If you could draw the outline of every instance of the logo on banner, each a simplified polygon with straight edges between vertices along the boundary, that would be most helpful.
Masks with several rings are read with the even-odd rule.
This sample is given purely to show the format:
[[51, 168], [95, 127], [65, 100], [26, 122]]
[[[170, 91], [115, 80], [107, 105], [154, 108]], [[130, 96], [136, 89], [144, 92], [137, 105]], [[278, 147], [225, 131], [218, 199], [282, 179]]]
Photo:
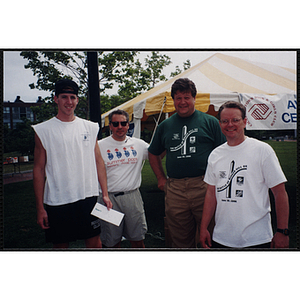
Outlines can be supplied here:
[[134, 129], [135, 129], [134, 123], [130, 123], [129, 126], [128, 133], [127, 131], [127, 136], [133, 137], [134, 133]]
[[270, 108], [265, 104], [254, 104], [248, 111], [252, 117], [256, 120], [265, 120], [269, 117], [272, 112]]
[[[247, 122], [250, 127], [254, 126], [253, 125], [253, 121], [262, 121], [268, 123], [265, 125], [268, 125], [272, 127], [275, 123], [277, 118], [277, 111], [274, 102], [266, 98], [262, 97], [256, 97], [254, 98], [252, 97], [246, 101], [245, 106], [247, 110], [248, 121]], [[248, 117], [251, 116], [251, 118]]]

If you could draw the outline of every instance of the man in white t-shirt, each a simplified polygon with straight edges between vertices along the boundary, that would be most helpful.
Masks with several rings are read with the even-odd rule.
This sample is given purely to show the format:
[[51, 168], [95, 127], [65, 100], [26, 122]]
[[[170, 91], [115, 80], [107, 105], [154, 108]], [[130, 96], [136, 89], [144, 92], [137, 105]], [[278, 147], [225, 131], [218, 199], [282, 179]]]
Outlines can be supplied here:
[[[141, 173], [143, 161], [148, 159], [148, 144], [142, 140], [132, 137], [127, 136], [127, 132], [129, 128], [129, 117], [128, 113], [122, 110], [115, 110], [109, 116], [109, 125], [112, 135], [98, 142], [103, 159], [105, 163], [107, 175], [109, 196], [114, 209], [125, 214], [120, 226], [117, 226], [101, 220], [101, 239], [105, 247], [114, 248], [120, 248], [121, 244], [121, 240], [123, 236], [130, 241], [133, 248], [145, 248], [144, 244], [144, 240], [147, 228], [143, 201], [139, 189], [141, 182]], [[98, 202], [103, 203], [101, 193]]]
[[[226, 137], [227, 142], [213, 150], [208, 159], [208, 165], [204, 180], [208, 185], [200, 231], [200, 241], [203, 248], [289, 248], [288, 228], [289, 210], [288, 196], [285, 189], [286, 180], [274, 151], [268, 144], [245, 136], [244, 131], [247, 120], [245, 107], [240, 103], [228, 101], [219, 108], [219, 120], [222, 131]], [[274, 236], [272, 230], [270, 212], [269, 188], [274, 196], [277, 221], [277, 230]], [[207, 227], [214, 213], [216, 224], [211, 238]]]
[[109, 210], [112, 206], [108, 194], [105, 167], [97, 142], [97, 136], [99, 129], [99, 124], [76, 117], [74, 111], [78, 103], [78, 86], [73, 80], [63, 79], [55, 83], [55, 95], [54, 100], [58, 107], [58, 114], [49, 120], [33, 126], [35, 133], [35, 144], [33, 178], [37, 212], [37, 222], [45, 232], [47, 242], [53, 243], [53, 248], [68, 248], [70, 242], [79, 239], [83, 239], [87, 248], [101, 248], [100, 231], [100, 220], [90, 214], [96, 202], [99, 194], [98, 180], [102, 188], [104, 201]]

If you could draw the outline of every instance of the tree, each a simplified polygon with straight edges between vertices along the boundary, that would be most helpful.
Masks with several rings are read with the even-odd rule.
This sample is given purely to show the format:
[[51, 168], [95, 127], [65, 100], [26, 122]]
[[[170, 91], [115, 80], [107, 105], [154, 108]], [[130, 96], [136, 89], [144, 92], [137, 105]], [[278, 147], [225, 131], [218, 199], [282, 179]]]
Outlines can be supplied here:
[[[174, 77], [182, 73], [182, 70], [178, 67], [180, 66], [176, 66], [176, 68], [175, 72], [171, 72], [170, 77]], [[184, 71], [190, 68], [191, 67], [191, 63], [190, 60], [187, 60], [187, 61], [183, 63], [183, 65]]]
[[16, 124], [16, 128], [11, 130], [6, 125], [4, 132], [4, 153], [17, 151], [21, 153], [21, 155], [33, 155], [34, 149], [34, 132], [32, 128], [31, 127], [31, 122], [27, 119], [24, 118], [22, 122]]
[[124, 103], [124, 98], [118, 95], [110, 95], [112, 96], [107, 95], [103, 95], [102, 97], [101, 95], [101, 109], [103, 113], [108, 111], [115, 107], [116, 107]]
[[145, 57], [146, 73], [147, 71], [149, 78], [150, 76], [151, 88], [153, 88], [158, 82], [162, 81], [166, 81], [167, 79], [165, 75], [161, 74], [164, 67], [168, 66], [171, 62], [170, 58], [166, 55], [159, 55], [159, 51], [153, 51], [151, 52], [151, 56], [150, 58], [148, 54], [146, 59]]
[[32, 112], [35, 114], [36, 118], [36, 123], [39, 123], [49, 119], [57, 114], [57, 106], [56, 104], [51, 97], [47, 97], [41, 101], [44, 103], [40, 106], [37, 106], [31, 107]]
[[[161, 55], [156, 51], [151, 52], [151, 56], [148, 55], [145, 61], [145, 68], [137, 57], [140, 52], [130, 51], [108, 51], [106, 52], [98, 52], [99, 66], [99, 84], [101, 95], [102, 114], [103, 113], [150, 89], [160, 82], [167, 80], [166, 76], [162, 74], [163, 68], [171, 63], [170, 58], [166, 55]], [[62, 78], [68, 78], [74, 80], [79, 86], [79, 102], [76, 109], [76, 114], [80, 117], [87, 119], [89, 114], [87, 63], [87, 52], [53, 51], [23, 51], [20, 55], [27, 60], [26, 69], [31, 69], [33, 73], [37, 78], [36, 83], [29, 83], [30, 88], [49, 91], [52, 95], [43, 99], [43, 105], [36, 107], [30, 107], [36, 116], [36, 124], [49, 119], [57, 114], [57, 106], [54, 100], [54, 88], [55, 82]], [[4, 126], [4, 152], [20, 151], [24, 155], [33, 153], [34, 143], [34, 133], [29, 120], [25, 120], [17, 125], [16, 129], [10, 129]], [[118, 86], [118, 94], [109, 96], [106, 91], [113, 88], [116, 83]]]
[[141, 63], [139, 59], [137, 59], [133, 66], [131, 66], [127, 69], [127, 73], [128, 77], [123, 79], [122, 81], [117, 81], [119, 85], [118, 94], [123, 100], [124, 102], [137, 96], [143, 92], [149, 90], [150, 86], [150, 79], [151, 81], [150, 73], [146, 70], [144, 70]]
[[[137, 57], [140, 52], [132, 51], [102, 51], [98, 52], [99, 70], [99, 85], [101, 96], [102, 113], [112, 109], [116, 103], [120, 104], [150, 89], [161, 81], [167, 80], [166, 76], [162, 74], [164, 67], [168, 66], [171, 62], [170, 58], [166, 55], [160, 55], [158, 51], [153, 51], [145, 59], [145, 68]], [[21, 56], [28, 61], [24, 68], [32, 70], [34, 75], [37, 76], [37, 82], [29, 84], [30, 88], [35, 88], [51, 92], [51, 96], [43, 99], [45, 103], [40, 107], [33, 109], [36, 114], [38, 123], [48, 119], [56, 114], [56, 108], [53, 91], [55, 82], [62, 78], [66, 78], [73, 79], [79, 86], [79, 102], [75, 113], [82, 118], [89, 119], [88, 83], [87, 68], [87, 52], [53, 51], [22, 51]], [[113, 85], [118, 85], [118, 95], [108, 96], [107, 92], [115, 86]]]
[[[36, 84], [32, 83], [29, 85], [31, 89], [35, 88], [51, 92], [52, 96], [44, 101], [44, 105], [40, 109], [45, 111], [39, 117], [44, 117], [48, 114], [48, 115], [53, 113], [53, 93], [55, 82], [62, 78], [66, 78], [73, 79], [79, 86], [79, 96], [80, 100], [76, 112], [78, 116], [88, 119], [88, 84], [87, 67], [86, 52], [71, 52], [67, 51], [63, 52], [43, 51], [24, 51], [20, 53], [23, 58], [28, 60], [28, 62], [25, 66], [26, 69], [31, 69], [34, 75], [38, 77]], [[130, 75], [127, 75], [127, 71], [132, 64], [134, 64], [134, 58], [137, 54], [137, 52], [131, 51], [115, 51], [111, 52], [99, 52], [99, 83], [100, 91], [103, 95], [107, 89], [111, 89], [115, 81], [121, 82]]]

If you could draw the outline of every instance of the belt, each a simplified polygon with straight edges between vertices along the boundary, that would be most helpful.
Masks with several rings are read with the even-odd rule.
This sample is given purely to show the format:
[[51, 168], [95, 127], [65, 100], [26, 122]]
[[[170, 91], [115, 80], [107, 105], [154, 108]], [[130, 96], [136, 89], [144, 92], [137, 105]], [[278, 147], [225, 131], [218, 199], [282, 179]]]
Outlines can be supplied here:
[[119, 196], [124, 195], [124, 192], [120, 192], [116, 194], [114, 194], [115, 197]]
[[206, 175], [198, 175], [200, 176], [192, 177], [177, 178], [169, 177], [171, 178], [167, 178], [172, 181], [179, 181], [194, 180], [192, 179], [199, 180], [203, 180], [205, 176]]
[[136, 189], [128, 191], [120, 192], [113, 194], [113, 192], [111, 193], [115, 196], [113, 197], [121, 196], [127, 194], [129, 194], [136, 191], [137, 190], [139, 189], [137, 187]]

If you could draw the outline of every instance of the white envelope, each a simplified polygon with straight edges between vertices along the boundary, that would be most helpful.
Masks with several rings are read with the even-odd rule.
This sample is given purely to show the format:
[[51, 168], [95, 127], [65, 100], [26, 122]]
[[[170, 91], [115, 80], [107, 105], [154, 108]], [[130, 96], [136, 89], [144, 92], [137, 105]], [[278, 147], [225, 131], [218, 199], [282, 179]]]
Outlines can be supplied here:
[[103, 220], [113, 224], [117, 226], [119, 226], [124, 216], [124, 214], [112, 209], [108, 210], [107, 207], [99, 203], [96, 203], [91, 213], [93, 215]]

